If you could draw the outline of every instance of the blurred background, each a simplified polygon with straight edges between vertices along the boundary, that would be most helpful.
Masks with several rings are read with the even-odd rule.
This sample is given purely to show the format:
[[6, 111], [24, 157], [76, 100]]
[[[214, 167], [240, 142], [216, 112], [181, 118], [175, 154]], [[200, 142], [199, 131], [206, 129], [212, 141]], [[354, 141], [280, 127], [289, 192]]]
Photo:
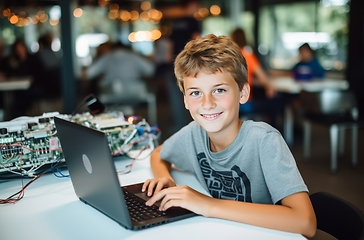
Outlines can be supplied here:
[[[244, 29], [250, 48], [256, 55], [262, 67], [270, 78], [287, 75], [299, 58], [297, 49], [304, 43], [308, 43], [315, 51], [317, 58], [326, 72], [326, 76], [332, 79], [344, 79], [357, 97], [359, 112], [363, 112], [364, 50], [364, 10], [360, 0], [198, 0], [198, 7], [191, 12], [185, 7], [188, 1], [170, 0], [153, 0], [147, 1], [127, 0], [0, 0], [0, 48], [1, 60], [0, 71], [5, 65], [3, 60], [11, 54], [14, 43], [20, 39], [25, 43], [28, 54], [36, 56], [41, 54], [45, 44], [41, 40], [48, 36], [48, 53], [44, 53], [47, 63], [54, 63], [53, 68], [41, 63], [32, 67], [42, 78], [42, 93], [26, 94], [27, 90], [10, 89], [0, 86], [1, 103], [3, 107], [2, 120], [7, 121], [22, 115], [38, 115], [45, 112], [56, 111], [63, 113], [72, 113], [90, 92], [101, 97], [99, 78], [107, 73], [91, 74], [91, 68], [103, 54], [113, 53], [116, 42], [154, 65], [154, 71], [142, 77], [147, 89], [140, 93], [141, 97], [135, 100], [128, 96], [121, 100], [109, 101], [115, 106], [123, 103], [125, 112], [147, 118], [153, 124], [158, 124], [162, 132], [162, 141], [170, 136], [176, 129], [171, 127], [175, 121], [167, 78], [158, 67], [162, 63], [171, 64], [173, 56], [164, 56], [170, 49], [171, 37], [179, 19], [186, 17], [187, 13], [197, 21], [202, 36], [211, 33], [218, 35], [230, 35], [236, 27]], [[305, 179], [312, 192], [324, 190], [334, 193], [353, 202], [364, 211], [364, 173], [363, 130], [359, 128], [358, 147], [358, 166], [354, 169], [350, 164], [351, 152], [347, 151], [339, 159], [338, 173], [332, 174], [329, 169], [330, 153], [330, 142], [328, 129], [318, 126], [312, 126], [312, 152], [310, 162], [303, 159], [302, 130], [296, 118], [294, 141], [290, 146]], [[16, 107], [20, 98], [20, 106], [25, 106], [24, 102], [31, 101], [22, 112], [17, 112], [15, 107], [9, 108], [9, 103]], [[129, 73], [143, 64], [139, 63], [122, 71]], [[1, 75], [1, 81], [5, 82], [11, 78], [5, 73]], [[349, 150], [351, 145], [349, 135], [344, 144]], [[278, 130], [282, 128], [282, 118]], [[119, 67], [114, 66], [108, 72]], [[126, 99], [132, 99], [130, 105]], [[34, 83], [37, 73], [32, 78]]]
[[[23, 39], [30, 52], [36, 54], [39, 50], [38, 38], [45, 34], [52, 34], [51, 48], [63, 64], [62, 79], [63, 85], [63, 111], [70, 112], [74, 109], [80, 96], [85, 94], [81, 88], [79, 92], [72, 90], [81, 71], [92, 64], [98, 46], [108, 41], [120, 41], [142, 55], [151, 58], [155, 52], [155, 44], [158, 39], [170, 33], [175, 19], [183, 15], [182, 0], [153, 0], [149, 1], [127, 0], [0, 0], [0, 37], [3, 56], [9, 53], [11, 45], [19, 38]], [[201, 0], [199, 7], [193, 16], [201, 23], [201, 35], [212, 33], [219, 35], [230, 35], [233, 30], [238, 27], [244, 28], [249, 42], [254, 49], [263, 67], [271, 74], [290, 69], [298, 58], [297, 49], [301, 44], [307, 42], [316, 50], [318, 58], [325, 69], [331, 74], [348, 80], [354, 88], [361, 87], [363, 59], [363, 11], [358, 0], [325, 0], [303, 1], [265, 0]]]

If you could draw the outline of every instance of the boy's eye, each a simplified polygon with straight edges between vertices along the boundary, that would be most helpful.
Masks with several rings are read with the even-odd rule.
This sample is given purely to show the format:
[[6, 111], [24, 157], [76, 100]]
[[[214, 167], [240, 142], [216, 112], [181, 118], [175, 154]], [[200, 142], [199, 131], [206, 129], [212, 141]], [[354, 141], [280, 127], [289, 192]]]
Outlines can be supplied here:
[[200, 94], [200, 92], [198, 91], [194, 91], [189, 94], [192, 96], [199, 96]]
[[216, 93], [223, 93], [227, 90], [221, 88], [219, 88], [213, 91]]

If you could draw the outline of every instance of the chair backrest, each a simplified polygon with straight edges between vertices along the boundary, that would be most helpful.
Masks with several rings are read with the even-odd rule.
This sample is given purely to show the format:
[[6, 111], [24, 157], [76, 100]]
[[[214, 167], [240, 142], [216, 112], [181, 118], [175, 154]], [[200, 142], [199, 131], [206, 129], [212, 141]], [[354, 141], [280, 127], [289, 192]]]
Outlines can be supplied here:
[[302, 91], [300, 95], [300, 99], [301, 105], [306, 113], [311, 114], [343, 114], [348, 113], [355, 114], [357, 107], [357, 102], [356, 97], [352, 91], [346, 90], [340, 90], [328, 89], [318, 92], [314, 92]]
[[343, 240], [347, 239], [354, 240], [364, 240], [364, 217], [363, 213], [355, 206], [349, 202], [336, 196], [329, 193], [321, 192], [310, 194], [310, 198], [316, 215], [317, 221], [317, 229], [325, 232], [338, 239]]

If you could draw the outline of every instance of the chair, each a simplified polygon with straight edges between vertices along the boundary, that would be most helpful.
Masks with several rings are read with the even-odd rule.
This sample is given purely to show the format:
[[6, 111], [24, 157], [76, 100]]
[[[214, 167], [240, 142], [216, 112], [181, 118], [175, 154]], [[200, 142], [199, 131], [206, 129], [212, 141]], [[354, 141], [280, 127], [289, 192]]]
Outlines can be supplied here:
[[[360, 124], [356, 98], [352, 92], [348, 90], [339, 90], [330, 89], [318, 92], [314, 92], [302, 91], [300, 94], [300, 101], [303, 113], [303, 140], [304, 158], [308, 160], [310, 154], [311, 123], [321, 124], [330, 127], [331, 155], [331, 172], [336, 174], [337, 168], [338, 151], [341, 155], [344, 151], [344, 139], [345, 129], [352, 129], [352, 165], [357, 166], [357, 148], [358, 128]], [[340, 147], [339, 144], [339, 139], [340, 141]]]
[[157, 101], [155, 93], [148, 91], [147, 84], [141, 81], [139, 82], [135, 81], [131, 84], [124, 84], [120, 81], [116, 81], [112, 83], [111, 87], [109, 86], [103, 87], [99, 89], [99, 100], [105, 105], [107, 109], [109, 108], [113, 110], [123, 110], [124, 115], [130, 115], [134, 114], [135, 108], [142, 104], [147, 104], [147, 111], [148, 117], [147, 122], [152, 125], [157, 124]]
[[349, 202], [336, 196], [329, 193], [323, 192], [319, 192], [309, 195], [316, 215], [317, 223], [317, 229], [323, 231], [340, 240], [364, 240], [364, 217], [363, 213], [355, 206]]
[[100, 94], [99, 97], [100, 101], [105, 104], [106, 108], [113, 110], [121, 110], [126, 115], [130, 115], [134, 114], [134, 108], [141, 104], [147, 104], [147, 111], [148, 117], [147, 122], [152, 125], [157, 124], [157, 102], [156, 97], [154, 93], [145, 93], [142, 97], [126, 98], [119, 95], [109, 94]]

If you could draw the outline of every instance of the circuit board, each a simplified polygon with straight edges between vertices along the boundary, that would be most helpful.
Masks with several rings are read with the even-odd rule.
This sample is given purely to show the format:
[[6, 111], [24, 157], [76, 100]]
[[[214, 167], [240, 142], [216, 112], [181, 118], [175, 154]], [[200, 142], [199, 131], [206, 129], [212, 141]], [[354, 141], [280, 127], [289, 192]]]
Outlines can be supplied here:
[[103, 113], [98, 115], [92, 115], [88, 112], [74, 115], [67, 115], [56, 112], [52, 112], [34, 117], [24, 117], [6, 122], [0, 122], [0, 177], [4, 174], [12, 174], [29, 176], [36, 173], [42, 168], [46, 167], [59, 162], [64, 162], [64, 158], [60, 142], [57, 136], [57, 130], [54, 123], [55, 116], [92, 128], [99, 130], [104, 132], [108, 139], [110, 150], [112, 155], [117, 155], [126, 153], [132, 148], [138, 133], [136, 125], [125, 120], [123, 114], [120, 112]]

